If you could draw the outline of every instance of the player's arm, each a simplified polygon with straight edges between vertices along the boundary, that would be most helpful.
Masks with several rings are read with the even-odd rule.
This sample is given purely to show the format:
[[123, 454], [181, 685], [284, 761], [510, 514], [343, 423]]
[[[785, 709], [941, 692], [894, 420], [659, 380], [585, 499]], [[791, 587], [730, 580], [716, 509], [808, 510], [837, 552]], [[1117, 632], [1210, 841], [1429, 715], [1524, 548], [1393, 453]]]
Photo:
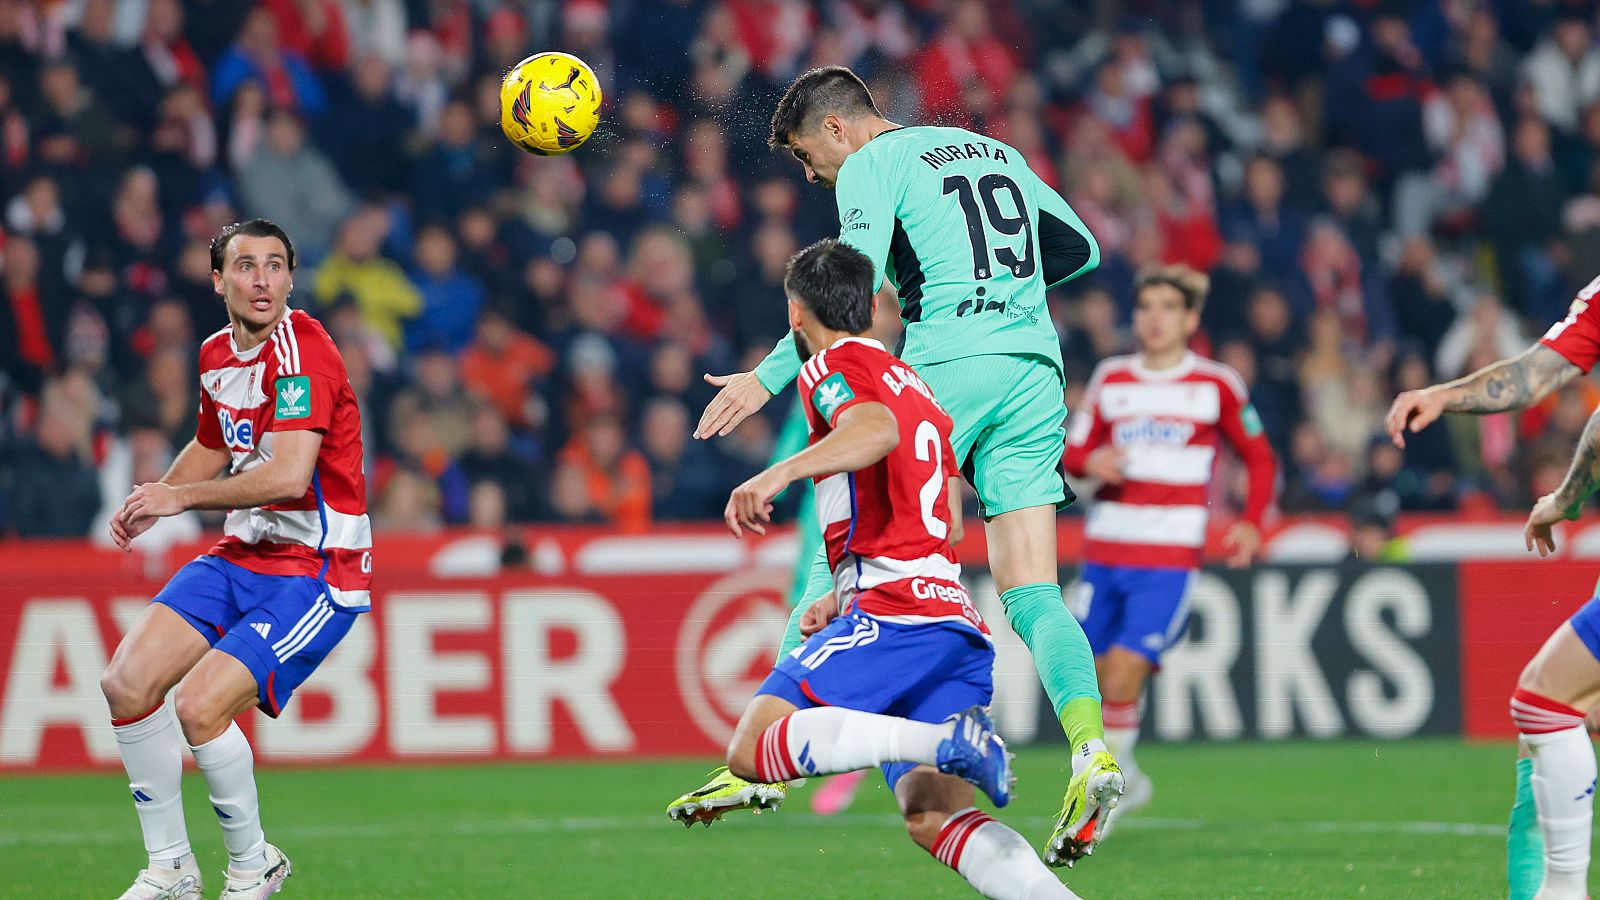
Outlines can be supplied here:
[[[179, 453], [161, 480], [166, 485], [187, 485], [213, 480], [228, 464], [231, 456], [225, 448], [209, 446], [197, 438], [191, 440]], [[155, 518], [147, 518], [137, 523], [130, 521], [127, 515], [129, 504], [134, 497], [130, 496], [111, 518], [110, 529], [114, 544], [125, 551], [131, 550], [131, 541], [154, 524]]]
[[[841, 169], [835, 186], [840, 222], [839, 240], [865, 253], [874, 265], [873, 290], [881, 286], [894, 226], [894, 204], [878, 174], [875, 162], [864, 153], [855, 153]], [[788, 334], [779, 340], [772, 352], [751, 372], [721, 376], [705, 375], [705, 381], [721, 389], [704, 411], [694, 433], [697, 439], [728, 435], [743, 420], [760, 409], [796, 377], [803, 362], [796, 352], [793, 334]]]
[[1066, 449], [1063, 458], [1063, 466], [1069, 475], [1079, 478], [1092, 478], [1104, 484], [1118, 484], [1123, 480], [1122, 469], [1126, 453], [1112, 444], [1109, 425], [1099, 414], [1098, 396], [1103, 374], [1098, 367], [1093, 374], [1080, 406], [1072, 415], [1069, 426]]
[[853, 404], [839, 412], [831, 433], [801, 452], [779, 462], [753, 477], [734, 490], [725, 509], [725, 521], [736, 536], [742, 536], [744, 528], [763, 535], [773, 507], [771, 501], [781, 489], [795, 480], [861, 470], [880, 461], [899, 445], [899, 429], [893, 413], [883, 403], [871, 401]]
[[139, 485], [124, 504], [124, 512], [129, 521], [174, 515], [185, 510], [214, 509], [244, 509], [297, 499], [304, 496], [310, 485], [323, 436], [315, 429], [276, 432], [272, 458], [261, 465], [229, 478], [181, 484], [159, 482]]
[[1042, 269], [1046, 286], [1051, 287], [1091, 271], [1100, 264], [1100, 251], [1098, 244], [1085, 224], [1065, 200], [1035, 175], [1031, 175], [1039, 213], [1038, 227]]
[[1261, 531], [1267, 511], [1271, 504], [1277, 477], [1277, 460], [1265, 434], [1259, 417], [1240, 386], [1224, 390], [1225, 403], [1220, 418], [1220, 430], [1228, 443], [1246, 465], [1248, 479], [1246, 503], [1241, 519], [1230, 528], [1224, 540], [1229, 553], [1228, 563], [1233, 566], [1244, 566], [1253, 561], [1261, 544]]
[[1541, 342], [1514, 357], [1494, 363], [1454, 381], [1400, 394], [1393, 403], [1385, 419], [1385, 430], [1397, 446], [1404, 448], [1404, 431], [1419, 432], [1445, 412], [1491, 414], [1522, 409], [1537, 403], [1584, 371], [1565, 356]]
[[1574, 520], [1579, 518], [1583, 504], [1600, 486], [1600, 408], [1591, 414], [1579, 439], [1568, 473], [1556, 491], [1539, 498], [1530, 514], [1525, 530], [1525, 542], [1530, 551], [1537, 550], [1542, 558], [1557, 549], [1553, 534], [1553, 525], [1563, 519]]
[[949, 477], [947, 490], [950, 516], [949, 531], [947, 537], [948, 543], [954, 546], [960, 543], [964, 538], [964, 517], [962, 505], [962, 479], [959, 475]]

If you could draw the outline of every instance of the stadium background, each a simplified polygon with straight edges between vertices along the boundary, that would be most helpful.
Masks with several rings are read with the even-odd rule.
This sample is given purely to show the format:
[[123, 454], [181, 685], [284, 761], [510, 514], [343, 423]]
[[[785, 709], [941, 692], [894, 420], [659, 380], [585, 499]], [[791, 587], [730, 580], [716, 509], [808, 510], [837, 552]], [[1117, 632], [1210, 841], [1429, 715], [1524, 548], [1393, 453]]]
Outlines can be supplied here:
[[[1101, 269], [1051, 294], [1074, 403], [1095, 361], [1127, 349], [1131, 273], [1149, 262], [1184, 262], [1211, 273], [1214, 288], [1195, 347], [1242, 372], [1285, 469], [1265, 566], [1210, 570], [1196, 597], [1196, 629], [1156, 681], [1147, 712], [1151, 767], [1166, 792], [1127, 850], [1081, 876], [1122, 896], [1353, 895], [1357, 883], [1379, 896], [1493, 894], [1496, 832], [1510, 789], [1509, 746], [1460, 742], [1509, 736], [1503, 701], [1522, 659], [1591, 588], [1600, 530], [1573, 528], [1557, 562], [1530, 563], [1520, 548], [1520, 512], [1557, 482], [1599, 390], [1585, 378], [1523, 416], [1448, 420], [1396, 450], [1374, 437], [1394, 392], [1459, 375], [1528, 345], [1600, 270], [1600, 18], [1593, 3], [1255, 1], [1249, 2], [419, 0], [0, 0], [0, 854], [118, 866], [138, 859], [133, 818], [122, 805], [97, 674], [130, 616], [219, 523], [193, 514], [164, 521], [131, 557], [110, 552], [103, 523], [133, 483], [156, 479], [194, 430], [196, 344], [226, 321], [209, 283], [205, 243], [222, 223], [261, 214], [286, 226], [302, 256], [293, 303], [321, 317], [340, 346], [362, 405], [377, 554], [377, 611], [304, 690], [293, 727], [254, 729], [269, 817], [316, 836], [318, 816], [273, 807], [273, 790], [360, 807], [411, 791], [461, 855], [537, 834], [550, 860], [581, 858], [618, 875], [696, 872], [734, 845], [656, 835], [658, 806], [696, 780], [761, 672], [782, 621], [792, 536], [742, 546], [712, 525], [730, 488], [764, 465], [791, 401], [781, 396], [724, 440], [693, 442], [688, 428], [712, 393], [698, 375], [748, 369], [783, 332], [781, 266], [794, 249], [837, 230], [830, 199], [762, 145], [775, 96], [798, 70], [829, 62], [856, 67], [894, 121], [963, 124], [1009, 142], [1075, 206], [1102, 245]], [[608, 92], [601, 132], [573, 156], [542, 160], [513, 151], [499, 135], [496, 84], [509, 64], [547, 47], [584, 57]], [[1021, 646], [1001, 628], [999, 720], [1016, 744], [1058, 739]], [[789, 854], [824, 837], [795, 806], [781, 825], [725, 826], [749, 846]], [[1259, 754], [1261, 797], [1181, 785], [1243, 754]], [[1025, 815], [1046, 816], [1060, 762], [1048, 747], [1024, 755]], [[0, 896], [72, 896], [60, 883], [0, 865]], [[532, 768], [330, 769], [323, 765], [533, 760]], [[537, 785], [506, 826], [493, 799], [506, 772]], [[993, 604], [980, 528], [961, 549], [982, 602]], [[571, 881], [562, 896], [662, 895], [631, 882]], [[887, 890], [933, 877], [899, 842]], [[1239, 503], [1242, 475], [1224, 463], [1215, 500], [1220, 524]], [[1226, 842], [1286, 840], [1268, 866]], [[584, 837], [625, 831], [636, 866]], [[473, 884], [464, 867], [441, 866], [436, 897]], [[1080, 534], [1071, 512], [1061, 526], [1065, 578]], [[897, 840], [879, 816], [855, 824], [885, 846]], [[1204, 862], [1221, 880], [1197, 887], [1182, 868]], [[527, 895], [490, 881], [475, 896]], [[1423, 808], [1385, 798], [1403, 783]], [[633, 755], [697, 759], [622, 764]], [[41, 770], [102, 770], [60, 779]]]

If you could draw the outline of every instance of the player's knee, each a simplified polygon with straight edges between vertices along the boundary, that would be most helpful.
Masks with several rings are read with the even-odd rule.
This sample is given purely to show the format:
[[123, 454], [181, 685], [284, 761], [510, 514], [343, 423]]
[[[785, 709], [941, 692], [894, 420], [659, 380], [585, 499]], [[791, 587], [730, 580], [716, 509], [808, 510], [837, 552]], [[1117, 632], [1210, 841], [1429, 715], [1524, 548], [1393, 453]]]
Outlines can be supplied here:
[[114, 661], [103, 671], [100, 681], [101, 690], [107, 701], [113, 717], [124, 717], [141, 714], [155, 706], [161, 699], [153, 687], [136, 678], [126, 665]]
[[206, 692], [198, 690], [185, 691], [178, 690], [174, 711], [187, 741], [193, 747], [208, 742], [221, 734], [226, 728], [229, 720], [225, 708]]
[[944, 823], [951, 813], [941, 810], [921, 810], [906, 813], [904, 819], [907, 831], [912, 840], [925, 849], [930, 851]]

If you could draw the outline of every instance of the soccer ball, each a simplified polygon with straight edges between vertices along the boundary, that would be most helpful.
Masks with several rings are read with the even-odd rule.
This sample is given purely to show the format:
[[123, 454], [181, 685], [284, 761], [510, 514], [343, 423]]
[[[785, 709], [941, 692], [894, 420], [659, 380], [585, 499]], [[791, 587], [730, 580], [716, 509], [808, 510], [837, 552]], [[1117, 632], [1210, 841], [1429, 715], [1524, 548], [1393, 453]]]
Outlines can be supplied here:
[[602, 93], [593, 71], [577, 57], [562, 52], [544, 52], [527, 57], [509, 70], [503, 80], [500, 94], [502, 131], [514, 144], [529, 152], [543, 156], [564, 154], [584, 144], [598, 124]]

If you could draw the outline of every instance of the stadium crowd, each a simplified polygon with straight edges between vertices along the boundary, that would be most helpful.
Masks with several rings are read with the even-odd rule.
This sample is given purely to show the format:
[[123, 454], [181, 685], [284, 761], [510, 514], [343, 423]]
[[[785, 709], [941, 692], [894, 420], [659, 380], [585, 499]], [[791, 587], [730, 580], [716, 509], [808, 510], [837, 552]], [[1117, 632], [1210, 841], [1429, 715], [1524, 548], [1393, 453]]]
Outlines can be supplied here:
[[[1100, 270], [1052, 293], [1073, 403], [1097, 360], [1127, 350], [1132, 273], [1150, 262], [1182, 262], [1211, 273], [1213, 289], [1196, 347], [1243, 372], [1284, 469], [1283, 510], [1518, 508], [1554, 486], [1600, 389], [1583, 379], [1521, 418], [1454, 418], [1396, 450], [1377, 436], [1393, 393], [1461, 374], [1527, 346], [1600, 270], [1600, 18], [1593, 3], [1491, 3], [1472, 0], [1058, 3], [963, 0], [514, 0], [0, 0], [0, 536], [89, 535], [131, 484], [156, 479], [195, 428], [197, 342], [226, 323], [210, 280], [207, 241], [222, 223], [262, 215], [287, 228], [301, 257], [292, 303], [317, 314], [338, 342], [363, 409], [376, 527], [411, 530], [530, 521], [605, 523], [624, 529], [718, 516], [729, 489], [765, 463], [790, 402], [782, 397], [722, 441], [693, 441], [689, 430], [712, 391], [699, 375], [749, 369], [787, 328], [780, 280], [791, 252], [838, 229], [830, 195], [802, 184], [799, 167], [763, 146], [776, 94], [803, 68], [839, 62], [865, 75], [890, 120], [965, 125], [1010, 143], [1073, 204], [1101, 244]], [[526, 54], [547, 47], [573, 52], [594, 67], [608, 94], [601, 132], [570, 157], [539, 158], [512, 149], [498, 131], [500, 75]]]

